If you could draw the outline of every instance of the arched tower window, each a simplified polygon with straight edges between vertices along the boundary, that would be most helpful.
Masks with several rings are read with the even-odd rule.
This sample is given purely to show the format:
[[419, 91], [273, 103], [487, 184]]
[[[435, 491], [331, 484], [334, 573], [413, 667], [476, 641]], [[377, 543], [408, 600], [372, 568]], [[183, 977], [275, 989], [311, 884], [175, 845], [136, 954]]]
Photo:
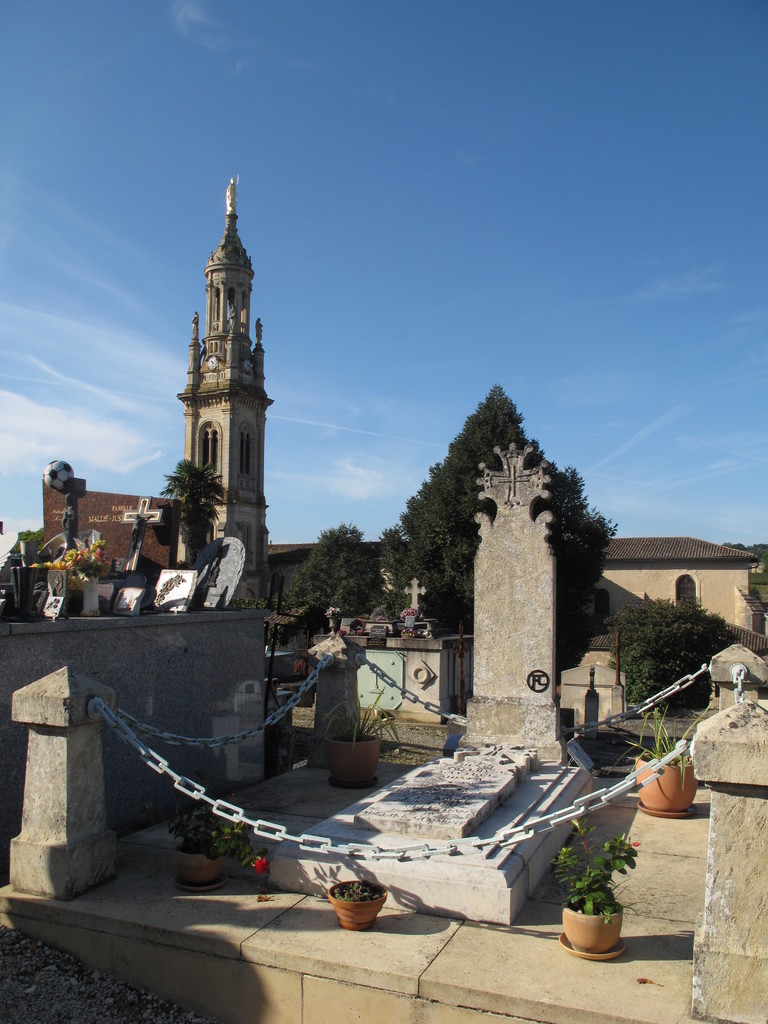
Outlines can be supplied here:
[[203, 434], [202, 453], [202, 465], [210, 463], [216, 468], [218, 468], [218, 446], [219, 442], [218, 431], [214, 428], [206, 428]]
[[240, 456], [239, 461], [240, 469], [240, 473], [244, 475], [251, 475], [251, 440], [249, 431], [245, 429], [240, 431]]
[[683, 575], [677, 578], [675, 589], [675, 594], [676, 604], [685, 601], [697, 601], [696, 582], [690, 575]]
[[608, 590], [604, 588], [596, 588], [594, 592], [594, 615], [606, 615], [610, 614], [610, 599]]

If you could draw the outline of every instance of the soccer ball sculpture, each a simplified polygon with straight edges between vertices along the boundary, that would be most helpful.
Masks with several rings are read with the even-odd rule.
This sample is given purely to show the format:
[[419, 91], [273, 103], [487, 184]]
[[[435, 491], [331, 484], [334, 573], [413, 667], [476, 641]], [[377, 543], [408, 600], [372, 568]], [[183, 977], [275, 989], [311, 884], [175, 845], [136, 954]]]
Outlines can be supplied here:
[[74, 480], [74, 471], [68, 463], [60, 460], [56, 460], [51, 462], [45, 467], [43, 479], [46, 486], [54, 490], [61, 492], [65, 492], [69, 490], [71, 486], [70, 481]]

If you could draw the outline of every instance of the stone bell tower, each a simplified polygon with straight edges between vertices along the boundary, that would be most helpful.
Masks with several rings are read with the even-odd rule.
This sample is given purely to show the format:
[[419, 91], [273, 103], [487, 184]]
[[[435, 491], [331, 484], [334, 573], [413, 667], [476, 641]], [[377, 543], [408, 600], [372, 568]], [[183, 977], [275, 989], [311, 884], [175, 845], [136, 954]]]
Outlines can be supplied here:
[[244, 544], [247, 558], [238, 596], [265, 596], [268, 587], [266, 505], [264, 494], [264, 457], [266, 410], [271, 403], [264, 388], [264, 358], [261, 319], [254, 322], [254, 342], [250, 334], [253, 271], [251, 261], [237, 233], [237, 184], [232, 178], [226, 192], [225, 230], [222, 239], [211, 254], [205, 269], [206, 283], [205, 331], [201, 342], [199, 335], [199, 314], [194, 313], [186, 388], [178, 397], [184, 403], [185, 429], [184, 457], [199, 465], [214, 464], [226, 494], [212, 537], [237, 536]]

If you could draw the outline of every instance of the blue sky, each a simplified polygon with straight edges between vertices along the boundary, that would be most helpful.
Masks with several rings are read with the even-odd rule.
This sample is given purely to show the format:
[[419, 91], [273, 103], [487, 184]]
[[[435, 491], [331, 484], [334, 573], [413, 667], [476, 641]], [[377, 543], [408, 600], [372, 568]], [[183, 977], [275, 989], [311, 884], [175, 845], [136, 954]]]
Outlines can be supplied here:
[[590, 502], [617, 524], [619, 535], [690, 535], [713, 541], [768, 541], [768, 442], [764, 398], [768, 376], [767, 210], [768, 6], [761, 0], [387, 0], [228, 0], [80, 0], [76, 5], [44, 0], [33, 7], [5, 4], [0, 15], [0, 82], [5, 100], [0, 137], [0, 512], [6, 531], [41, 525], [41, 471], [52, 458], [67, 459], [91, 489], [155, 495], [183, 452], [182, 406], [192, 314], [204, 310], [204, 264], [223, 233], [226, 184], [239, 173], [238, 229], [255, 267], [252, 312], [263, 320], [268, 411], [265, 483], [271, 541], [311, 541], [325, 528], [354, 521], [370, 540], [392, 524], [491, 386], [500, 383], [551, 460], [580, 470]]

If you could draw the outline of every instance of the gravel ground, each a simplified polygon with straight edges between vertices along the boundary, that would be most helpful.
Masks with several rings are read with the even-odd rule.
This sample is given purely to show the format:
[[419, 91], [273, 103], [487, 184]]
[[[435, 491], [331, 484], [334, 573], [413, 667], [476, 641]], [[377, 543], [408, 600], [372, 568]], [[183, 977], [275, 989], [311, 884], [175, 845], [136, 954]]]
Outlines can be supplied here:
[[217, 1024], [212, 1018], [199, 1016], [172, 1003], [117, 981], [110, 976], [90, 969], [71, 955], [54, 950], [13, 930], [0, 926], [0, 1021], [14, 1022], [28, 1021], [35, 1024], [180, 1024]]

